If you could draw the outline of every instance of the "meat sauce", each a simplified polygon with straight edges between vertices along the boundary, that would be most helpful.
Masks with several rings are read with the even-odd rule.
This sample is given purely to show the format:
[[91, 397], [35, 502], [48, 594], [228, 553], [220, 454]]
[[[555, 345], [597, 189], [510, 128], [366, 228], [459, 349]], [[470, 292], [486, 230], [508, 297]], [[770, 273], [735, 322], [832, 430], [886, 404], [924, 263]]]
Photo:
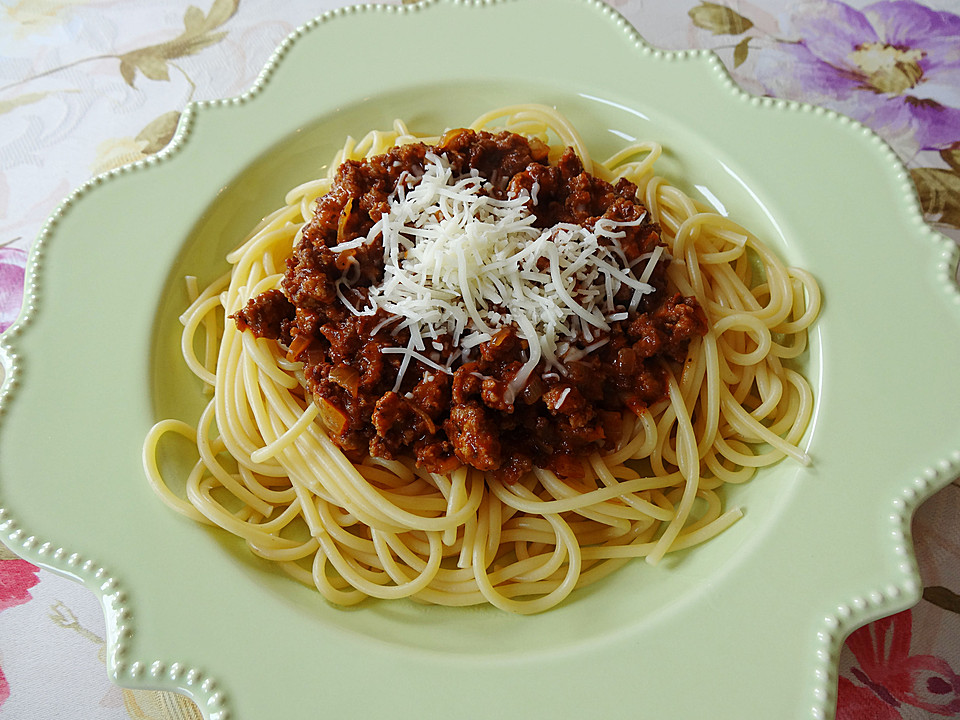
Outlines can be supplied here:
[[[403, 356], [380, 351], [386, 347], [407, 347], [409, 330], [391, 331], [385, 310], [372, 315], [354, 315], [337, 295], [337, 285], [348, 265], [354, 277], [347, 298], [354, 307], [363, 307], [368, 289], [384, 280], [383, 248], [379, 240], [340, 252], [330, 248], [362, 236], [387, 212], [401, 176], [422, 175], [428, 152], [445, 156], [458, 176], [475, 170], [490, 182], [489, 195], [501, 198], [535, 195], [536, 227], [549, 228], [560, 222], [592, 227], [600, 218], [640, 224], [625, 226], [619, 243], [628, 262], [636, 260], [660, 244], [659, 230], [636, 199], [636, 186], [623, 178], [613, 185], [585, 172], [577, 155], [568, 148], [555, 165], [549, 165], [546, 145], [515, 134], [457, 130], [448, 132], [436, 146], [408, 144], [363, 161], [346, 161], [338, 170], [330, 192], [322, 197], [288, 261], [281, 288], [255, 297], [233, 317], [239, 329], [276, 340], [304, 365], [307, 388], [321, 408], [321, 417], [332, 439], [356, 462], [368, 454], [389, 459], [411, 456], [429, 472], [447, 473], [466, 464], [512, 483], [535, 466], [549, 469], [568, 479], [582, 476], [584, 456], [614, 447], [620, 437], [623, 411], [639, 411], [666, 396], [663, 362], [682, 362], [691, 339], [706, 333], [706, 317], [695, 299], [666, 292], [666, 262], [657, 263], [648, 282], [655, 288], [625, 320], [609, 322], [610, 330], [601, 337], [578, 338], [561, 371], [541, 363], [514, 399], [507, 388], [528, 357], [527, 343], [508, 325], [466, 357], [451, 364], [449, 374], [411, 360], [398, 390], [394, 391]], [[432, 358], [442, 364], [456, 352], [449, 336], [442, 338]], [[605, 344], [586, 354], [576, 352], [600, 340]]]

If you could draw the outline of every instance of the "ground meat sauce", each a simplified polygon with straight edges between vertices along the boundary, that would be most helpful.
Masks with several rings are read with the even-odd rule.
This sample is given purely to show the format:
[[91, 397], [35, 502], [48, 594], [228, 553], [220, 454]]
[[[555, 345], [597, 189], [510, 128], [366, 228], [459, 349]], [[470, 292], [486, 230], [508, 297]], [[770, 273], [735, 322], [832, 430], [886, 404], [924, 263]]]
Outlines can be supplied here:
[[[636, 200], [636, 186], [622, 178], [614, 186], [585, 172], [577, 155], [569, 148], [553, 167], [548, 163], [546, 145], [515, 134], [453, 130], [435, 146], [408, 144], [364, 161], [346, 161], [338, 170], [331, 191], [318, 201], [314, 218], [307, 224], [288, 262], [281, 288], [253, 298], [234, 318], [239, 329], [278, 341], [303, 363], [308, 388], [322, 409], [321, 417], [333, 440], [356, 462], [368, 454], [388, 458], [412, 455], [420, 467], [445, 474], [465, 464], [512, 482], [537, 465], [569, 478], [582, 476], [581, 458], [594, 451], [612, 448], [620, 437], [622, 411], [639, 410], [664, 398], [666, 390], [662, 361], [683, 361], [690, 339], [706, 333], [706, 318], [696, 299], [666, 292], [666, 262], [659, 262], [648, 282], [655, 287], [627, 320], [611, 322], [606, 344], [574, 361], [564, 362], [564, 373], [540, 365], [511, 403], [506, 388], [528, 358], [526, 343], [509, 325], [445, 373], [411, 360], [398, 392], [393, 392], [403, 356], [381, 353], [383, 347], [406, 347], [410, 331], [391, 332], [384, 310], [369, 316], [354, 316], [338, 297], [336, 284], [349, 264], [357, 277], [347, 297], [355, 307], [363, 307], [367, 288], [382, 281], [384, 262], [380, 240], [338, 253], [330, 248], [366, 234], [385, 212], [402, 174], [422, 175], [427, 152], [444, 155], [457, 175], [475, 170], [491, 182], [490, 196], [505, 198], [536, 190], [536, 225], [546, 229], [561, 221], [590, 227], [601, 218], [642, 223], [621, 228], [626, 234], [619, 242], [628, 261], [650, 252], [660, 243], [659, 230]], [[432, 357], [441, 364], [455, 353], [448, 336]], [[597, 336], [571, 344], [575, 349], [597, 342]]]

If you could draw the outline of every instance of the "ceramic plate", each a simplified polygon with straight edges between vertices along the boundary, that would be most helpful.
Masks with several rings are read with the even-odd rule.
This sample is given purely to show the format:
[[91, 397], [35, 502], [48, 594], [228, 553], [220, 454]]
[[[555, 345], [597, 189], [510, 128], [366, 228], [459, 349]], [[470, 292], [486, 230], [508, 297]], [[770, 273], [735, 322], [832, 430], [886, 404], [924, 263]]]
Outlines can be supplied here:
[[[924, 226], [906, 172], [879, 138], [852, 121], [812, 107], [748, 96], [734, 86], [713, 54], [655, 52], [614, 12], [596, 0], [516, 1], [355, 8], [329, 14], [305, 26], [280, 48], [254, 89], [240, 98], [191, 107], [172, 146], [155, 158], [96, 179], [69, 198], [46, 225], [32, 259], [23, 317], [3, 338], [4, 379], [0, 431], [0, 528], [4, 542], [32, 561], [74, 577], [101, 596], [107, 617], [109, 673], [121, 685], [182, 691], [193, 697], [209, 720], [386, 717], [824, 718], [834, 714], [837, 655], [844, 636], [856, 626], [914, 604], [920, 591], [909, 533], [912, 509], [956, 473], [960, 435], [960, 398], [960, 297], [953, 282], [954, 246]], [[659, 171], [755, 231], [789, 260], [814, 272], [826, 299], [804, 363], [816, 391], [817, 413], [804, 443], [814, 462], [805, 469], [784, 461], [728, 495], [746, 514], [738, 524], [706, 545], [655, 567], [637, 561], [539, 617], [515, 617], [490, 608], [452, 609], [375, 601], [344, 611], [253, 558], [233, 541], [173, 514], [151, 493], [140, 467], [143, 434], [160, 417], [195, 417], [201, 401], [179, 358], [177, 317], [185, 303], [181, 277], [188, 272], [209, 280], [225, 270], [224, 255], [292, 186], [319, 173], [342, 139], [403, 118], [418, 132], [466, 124], [485, 109], [517, 102], [554, 104], [574, 121], [597, 157], [621, 147], [626, 138], [656, 138], [668, 148]]]

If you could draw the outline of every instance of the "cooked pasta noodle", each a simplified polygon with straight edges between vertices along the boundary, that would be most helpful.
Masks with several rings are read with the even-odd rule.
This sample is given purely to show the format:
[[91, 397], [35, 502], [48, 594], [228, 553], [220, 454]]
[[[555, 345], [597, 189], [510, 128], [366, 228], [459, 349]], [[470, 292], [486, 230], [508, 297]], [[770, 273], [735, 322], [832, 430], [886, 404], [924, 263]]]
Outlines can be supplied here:
[[[710, 321], [707, 333], [691, 342], [683, 366], [665, 366], [668, 391], [662, 402], [624, 416], [624, 433], [616, 449], [582, 458], [584, 477], [571, 481], [539, 467], [512, 484], [465, 465], [447, 475], [425, 472], [412, 461], [370, 457], [352, 464], [325, 432], [307, 390], [300, 362], [291, 362], [277, 342], [242, 332], [224, 316], [238, 312], [253, 296], [278, 285], [299, 231], [312, 218], [314, 201], [330, 189], [334, 170], [343, 160], [373, 157], [398, 144], [437, 140], [414, 136], [403, 123], [347, 142], [331, 164], [331, 175], [290, 190], [284, 206], [265, 218], [227, 259], [232, 269], [204, 290], [188, 280], [192, 302], [182, 316], [184, 361], [212, 395], [195, 428], [179, 420], [161, 420], [147, 434], [143, 451], [144, 468], [152, 486], [168, 506], [192, 519], [217, 526], [243, 539], [255, 555], [271, 560], [335, 604], [352, 605], [368, 597], [391, 599], [410, 597], [423, 602], [457, 606], [487, 603], [514, 613], [536, 613], [560, 603], [574, 588], [595, 582], [634, 557], [656, 564], [666, 553], [692, 547], [722, 532], [742, 515], [738, 508], [723, 509], [723, 485], [748, 481], [757, 469], [785, 458], [810, 462], [799, 445], [813, 413], [813, 396], [808, 381], [784, 363], [802, 354], [821, 299], [810, 273], [787, 266], [749, 231], [696, 201], [654, 173], [661, 146], [654, 143], [633, 144], [604, 162], [591, 159], [576, 129], [555, 110], [533, 105], [498, 109], [475, 120], [472, 129], [506, 129], [549, 142], [552, 160], [567, 145], [577, 150], [586, 171], [609, 181], [624, 176], [639, 187], [638, 198], [660, 225], [670, 262], [667, 274], [672, 289], [697, 299]], [[160, 440], [169, 433], [181, 435], [197, 446], [198, 460], [187, 478], [185, 499], [171, 492], [159, 471]]]

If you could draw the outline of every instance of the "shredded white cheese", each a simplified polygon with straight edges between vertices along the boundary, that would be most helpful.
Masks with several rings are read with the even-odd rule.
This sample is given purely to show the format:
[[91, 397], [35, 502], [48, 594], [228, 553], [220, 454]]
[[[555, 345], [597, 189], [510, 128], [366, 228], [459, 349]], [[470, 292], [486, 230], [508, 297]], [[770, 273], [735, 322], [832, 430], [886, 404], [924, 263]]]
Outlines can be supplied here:
[[[625, 224], [601, 219], [592, 231], [574, 224], [561, 223], [545, 230], [534, 227], [535, 215], [530, 212], [527, 193], [501, 201], [487, 196], [488, 181], [476, 173], [455, 178], [445, 157], [428, 153], [423, 176], [404, 175], [390, 201], [390, 209], [365, 236], [332, 247], [335, 252], [370, 244], [382, 236], [385, 264], [382, 284], [370, 288], [367, 307], [357, 308], [345, 302], [346, 307], [356, 315], [374, 315], [379, 308], [401, 318], [390, 327], [394, 335], [406, 327], [411, 336], [407, 347], [384, 350], [405, 355], [395, 389], [399, 388], [411, 358], [449, 374], [457, 357], [448, 358], [445, 366], [430, 360], [423, 353], [441, 335], [448, 334], [464, 354], [494, 336], [499, 328], [512, 324], [528, 346], [527, 360], [509, 386], [506, 401], [512, 402], [541, 360], [563, 372], [562, 355], [579, 334], [589, 343], [598, 334], [609, 329], [609, 322], [627, 318], [627, 308], [615, 303], [615, 295], [625, 286], [632, 291], [629, 310], [635, 309], [643, 296], [655, 290], [647, 281], [661, 255], [660, 248], [634, 262], [647, 261], [640, 278], [635, 277], [618, 242], [624, 226], [640, 224], [642, 218]], [[353, 284], [345, 275], [338, 290]]]

